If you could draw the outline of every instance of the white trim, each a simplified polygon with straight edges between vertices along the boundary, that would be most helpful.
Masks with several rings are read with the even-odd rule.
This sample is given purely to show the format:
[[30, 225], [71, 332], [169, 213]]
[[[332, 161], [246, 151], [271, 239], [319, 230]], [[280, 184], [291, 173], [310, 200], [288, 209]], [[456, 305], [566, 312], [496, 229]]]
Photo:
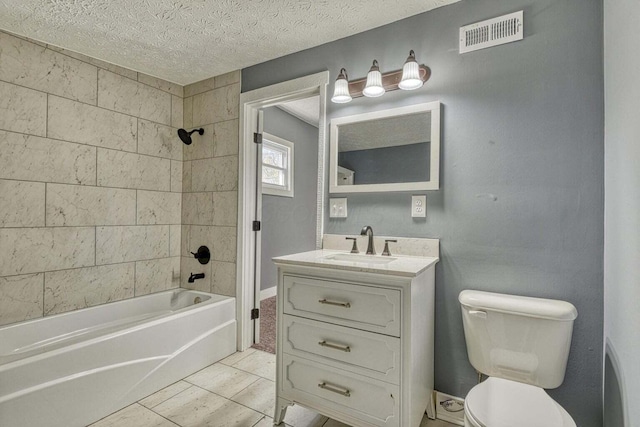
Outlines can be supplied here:
[[283, 146], [288, 149], [286, 173], [287, 173], [287, 188], [283, 188], [280, 186], [273, 185], [262, 182], [262, 194], [277, 196], [288, 197], [293, 198], [294, 196], [295, 169], [294, 164], [295, 155], [294, 150], [294, 143], [287, 140], [266, 132], [263, 132], [263, 151], [265, 142]]
[[260, 298], [261, 302], [263, 300], [277, 295], [277, 287], [275, 284], [274, 286], [266, 289], [262, 289], [260, 293]]
[[[439, 101], [424, 103], [342, 117], [332, 119], [331, 123], [330, 150], [329, 156], [330, 160], [329, 193], [334, 194], [357, 193], [390, 192], [401, 192], [431, 190], [439, 190], [440, 143], [441, 105]], [[431, 131], [430, 180], [422, 182], [395, 183], [383, 184], [338, 185], [337, 167], [338, 163], [338, 126], [343, 124], [377, 119], [427, 111], [431, 112]]]
[[283, 102], [315, 95], [320, 95], [320, 118], [318, 132], [318, 165], [316, 247], [321, 248], [324, 220], [324, 181], [326, 136], [326, 104], [327, 86], [329, 82], [329, 71], [322, 72], [240, 94], [240, 118], [239, 122], [240, 142], [239, 149], [238, 220], [237, 269], [236, 290], [238, 333], [238, 350], [243, 351], [253, 344], [253, 322], [249, 320], [256, 296], [254, 287], [256, 242], [255, 233], [250, 229], [251, 222], [255, 219], [256, 205], [255, 194], [257, 182], [256, 171], [256, 152], [253, 141], [253, 133], [257, 127], [257, 114], [259, 110]]

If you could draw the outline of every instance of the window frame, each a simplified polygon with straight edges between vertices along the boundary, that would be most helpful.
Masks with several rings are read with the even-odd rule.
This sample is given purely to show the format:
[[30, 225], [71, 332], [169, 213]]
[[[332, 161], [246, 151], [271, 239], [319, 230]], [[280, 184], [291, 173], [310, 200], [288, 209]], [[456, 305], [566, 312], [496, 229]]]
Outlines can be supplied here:
[[[294, 197], [294, 143], [269, 133], [263, 132], [262, 150], [266, 145], [270, 145], [279, 150], [283, 150], [279, 147], [284, 147], [287, 152], [287, 164], [285, 168], [280, 168], [269, 165], [265, 165], [261, 156], [261, 172], [262, 194], [284, 197]], [[283, 186], [262, 182], [262, 168], [263, 166], [280, 169], [286, 172], [286, 177], [287, 185]]]

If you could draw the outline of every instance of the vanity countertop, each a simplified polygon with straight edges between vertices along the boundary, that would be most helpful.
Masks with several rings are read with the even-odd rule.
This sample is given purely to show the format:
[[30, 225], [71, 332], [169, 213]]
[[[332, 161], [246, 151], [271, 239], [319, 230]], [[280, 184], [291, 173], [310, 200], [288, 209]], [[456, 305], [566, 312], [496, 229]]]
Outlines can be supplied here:
[[[439, 261], [438, 257], [396, 256], [387, 257], [379, 255], [370, 255], [360, 254], [355, 256], [356, 260], [336, 259], [332, 257], [337, 256], [347, 258], [351, 256], [348, 251], [329, 250], [323, 249], [272, 258], [277, 265], [297, 265], [353, 271], [392, 275], [399, 276], [414, 277]], [[367, 262], [369, 256], [373, 262]]]

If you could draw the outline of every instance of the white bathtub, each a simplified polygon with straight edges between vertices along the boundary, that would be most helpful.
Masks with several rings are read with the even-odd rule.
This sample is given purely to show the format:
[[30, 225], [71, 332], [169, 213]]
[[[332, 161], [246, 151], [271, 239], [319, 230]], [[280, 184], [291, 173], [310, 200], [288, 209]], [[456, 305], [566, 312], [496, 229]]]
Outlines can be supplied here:
[[[180, 289], [131, 299], [21, 323], [0, 328], [0, 427], [85, 426], [235, 352], [236, 345], [235, 298]], [[193, 304], [197, 297], [201, 302]]]

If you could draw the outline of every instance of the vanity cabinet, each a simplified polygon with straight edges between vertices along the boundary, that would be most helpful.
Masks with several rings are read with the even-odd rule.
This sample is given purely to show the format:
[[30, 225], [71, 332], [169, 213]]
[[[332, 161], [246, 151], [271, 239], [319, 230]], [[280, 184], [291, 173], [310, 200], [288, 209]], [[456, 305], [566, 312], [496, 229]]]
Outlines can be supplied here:
[[408, 264], [415, 263], [414, 267], [394, 269], [393, 262], [383, 266], [346, 262], [326, 262], [326, 251], [313, 251], [274, 259], [278, 267], [279, 277], [277, 293], [277, 364], [275, 425], [282, 421], [289, 405], [299, 404], [352, 426], [375, 426], [418, 427], [426, 411], [431, 418], [435, 417], [433, 393], [434, 315], [434, 271], [437, 258], [411, 258]]

